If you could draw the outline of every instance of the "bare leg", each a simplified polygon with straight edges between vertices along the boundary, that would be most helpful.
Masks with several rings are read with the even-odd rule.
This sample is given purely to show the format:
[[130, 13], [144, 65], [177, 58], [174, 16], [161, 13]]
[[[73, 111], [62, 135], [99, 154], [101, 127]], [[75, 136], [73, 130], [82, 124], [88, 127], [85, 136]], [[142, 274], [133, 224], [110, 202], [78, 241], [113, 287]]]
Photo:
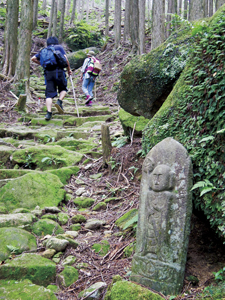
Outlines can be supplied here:
[[66, 95], [68, 93], [65, 91], [61, 91], [59, 95], [59, 99], [62, 101]]
[[46, 98], [46, 103], [47, 111], [51, 112], [52, 106], [52, 98]]

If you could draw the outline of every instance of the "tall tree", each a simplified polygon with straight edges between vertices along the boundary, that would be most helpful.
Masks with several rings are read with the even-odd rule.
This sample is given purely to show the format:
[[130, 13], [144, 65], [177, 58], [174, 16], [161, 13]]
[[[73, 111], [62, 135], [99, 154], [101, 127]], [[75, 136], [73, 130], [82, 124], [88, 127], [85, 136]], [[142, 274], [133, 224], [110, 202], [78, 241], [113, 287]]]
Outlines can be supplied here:
[[71, 5], [71, 0], [67, 0], [66, 5], [66, 16], [69, 16], [70, 12], [69, 13]]
[[37, 26], [38, 14], [38, 0], [34, 0], [33, 9], [33, 29]]
[[70, 24], [72, 24], [73, 23], [75, 19], [76, 9], [77, 0], [73, 0], [72, 12], [71, 15]]
[[105, 0], [105, 35], [108, 36], [109, 34], [109, 0]]
[[138, 47], [139, 43], [139, 0], [130, 0], [130, 34], [132, 46], [132, 52], [136, 54], [138, 52], [139, 46]]
[[152, 34], [152, 41], [151, 48], [153, 49], [159, 46], [165, 39], [165, 29], [164, 31], [165, 25], [165, 0], [153, 0], [153, 11]]
[[53, 22], [52, 35], [55, 36], [56, 36], [57, 26], [57, 20], [58, 4], [58, 0], [55, 0], [54, 7], [53, 18]]
[[124, 42], [126, 42], [130, 36], [130, 1], [132, 0], [126, 0], [125, 5], [125, 10], [124, 25], [124, 29], [123, 38]]
[[51, 3], [50, 19], [49, 22], [48, 31], [47, 38], [51, 36], [52, 30], [53, 18], [54, 12], [54, 8], [55, 0], [52, 0]]
[[190, 12], [189, 10], [190, 16], [190, 21], [191, 21], [203, 18], [205, 17], [205, 0], [190, 0], [189, 2], [190, 8]]
[[15, 80], [18, 80], [25, 79], [26, 93], [29, 101], [29, 99], [31, 99], [29, 87], [30, 69], [30, 62], [31, 40], [32, 35], [33, 17], [33, 1], [35, 0], [25, 0], [21, 1], [21, 13], [20, 15], [21, 19], [19, 33], [19, 43], [18, 56], [16, 68]]
[[6, 17], [6, 23], [4, 39], [4, 50], [3, 61], [4, 61], [2, 73], [6, 75], [10, 76], [15, 74], [15, 69], [17, 57], [17, 47], [18, 25], [18, 16], [19, 4], [19, 0], [8, 0], [7, 2]]
[[121, 0], [115, 0], [115, 4], [114, 21], [114, 27], [115, 43], [115, 48], [118, 48], [120, 44], [121, 38]]
[[86, 0], [86, 21], [88, 24], [89, 14], [89, 2], [88, 4], [89, 0]]
[[139, 54], [141, 54], [145, 53], [145, 0], [141, 0], [143, 1], [139, 1]]
[[65, 1], [67, 0], [61, 0], [61, 5], [62, 3], [61, 10], [60, 22], [59, 35], [59, 42], [62, 43], [63, 39], [64, 28], [64, 24], [65, 8]]
[[216, 10], [218, 10], [224, 3], [225, 5], [225, 0], [216, 0]]
[[46, 10], [47, 4], [47, 0], [43, 0], [42, 5], [42, 10]]
[[209, 5], [209, 16], [210, 18], [213, 14], [213, 0], [209, 0], [208, 7]]

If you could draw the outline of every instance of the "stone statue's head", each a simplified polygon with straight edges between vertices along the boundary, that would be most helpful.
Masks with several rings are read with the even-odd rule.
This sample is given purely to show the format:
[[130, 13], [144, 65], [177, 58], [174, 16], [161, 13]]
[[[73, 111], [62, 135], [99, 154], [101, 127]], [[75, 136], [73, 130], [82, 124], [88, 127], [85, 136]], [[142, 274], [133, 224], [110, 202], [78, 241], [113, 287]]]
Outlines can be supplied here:
[[154, 191], [159, 192], [173, 189], [174, 187], [175, 178], [175, 174], [174, 174], [169, 166], [162, 164], [157, 166], [156, 166], [150, 176], [150, 188]]

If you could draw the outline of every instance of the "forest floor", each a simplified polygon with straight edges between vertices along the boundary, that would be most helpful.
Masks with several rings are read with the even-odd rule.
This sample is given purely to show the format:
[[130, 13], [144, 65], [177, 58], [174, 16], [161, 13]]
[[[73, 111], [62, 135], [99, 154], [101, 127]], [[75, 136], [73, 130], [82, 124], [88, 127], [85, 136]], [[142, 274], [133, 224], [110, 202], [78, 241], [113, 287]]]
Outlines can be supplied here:
[[[105, 213], [100, 212], [96, 212], [94, 217], [98, 219], [104, 219], [108, 226], [108, 230], [114, 233], [106, 239], [110, 241], [110, 252], [104, 257], [95, 254], [91, 248], [94, 242], [100, 241], [105, 238], [105, 234], [104, 230], [100, 230], [93, 236], [87, 239], [87, 231], [83, 228], [79, 233], [81, 240], [84, 236], [87, 242], [85, 246], [79, 247], [75, 250], [70, 249], [66, 250], [65, 257], [71, 253], [76, 256], [79, 262], [88, 262], [89, 266], [88, 269], [80, 270], [81, 275], [77, 282], [57, 294], [57, 299], [78, 299], [78, 293], [95, 282], [103, 281], [110, 285], [113, 276], [118, 274], [123, 278], [128, 279], [127, 274], [131, 268], [132, 256], [128, 258], [124, 256], [124, 248], [135, 241], [135, 233], [131, 231], [122, 236], [118, 239], [115, 234], [119, 232], [114, 223], [119, 217], [132, 208], [138, 208], [139, 200], [140, 178], [143, 159], [138, 153], [141, 149], [141, 138], [135, 138], [132, 142], [130, 141], [124, 146], [120, 148], [113, 147], [112, 156], [116, 166], [114, 170], [97, 165], [87, 170], [81, 165], [79, 175], [86, 179], [86, 184], [91, 189], [92, 193], [102, 195], [107, 193], [125, 200], [121, 203], [113, 206], [110, 210], [110, 206]], [[198, 294], [208, 285], [215, 282], [213, 273], [223, 268], [225, 264], [225, 248], [215, 234], [210, 228], [208, 223], [202, 215], [193, 212], [192, 219], [191, 228], [184, 284], [182, 293], [175, 298], [177, 300], [196, 299]], [[130, 53], [130, 45], [126, 44], [115, 52], [113, 42], [109, 40], [103, 51], [97, 56], [103, 64], [103, 71], [97, 83], [97, 102], [102, 105], [119, 107], [116, 94], [120, 74], [123, 68], [132, 57]], [[14, 108], [15, 99], [11, 92], [12, 86], [9, 82], [1, 80], [0, 85], [0, 123], [5, 123], [13, 125], [17, 120], [19, 114]], [[73, 70], [73, 77], [76, 83], [77, 99], [82, 98], [81, 82], [79, 80], [80, 74], [77, 70]], [[93, 185], [91, 181], [89, 180], [90, 176], [99, 172], [103, 173], [101, 179], [97, 185]], [[34, 97], [35, 102], [28, 105], [30, 112], [36, 112], [38, 108], [38, 99]], [[66, 188], [72, 190], [77, 188], [76, 183], [76, 178], [72, 177]], [[34, 39], [32, 51], [36, 51], [38, 41]], [[147, 51], [149, 51], [150, 41], [146, 40]], [[135, 174], [131, 171], [133, 167], [139, 170]], [[2, 46], [2, 37], [0, 37], [0, 49]], [[31, 73], [35, 73], [35, 68], [31, 68]], [[41, 105], [44, 106], [44, 99], [41, 99]], [[68, 210], [72, 209], [68, 203]], [[198, 278], [195, 281], [191, 276]], [[164, 296], [165, 300], [169, 298]]]

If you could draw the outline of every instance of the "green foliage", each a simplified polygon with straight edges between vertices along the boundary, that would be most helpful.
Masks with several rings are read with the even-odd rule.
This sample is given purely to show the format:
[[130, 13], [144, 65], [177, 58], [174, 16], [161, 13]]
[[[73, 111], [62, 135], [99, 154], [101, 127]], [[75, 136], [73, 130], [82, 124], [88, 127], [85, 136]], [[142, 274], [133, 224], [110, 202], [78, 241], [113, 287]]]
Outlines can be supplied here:
[[127, 142], [127, 138], [126, 136], [122, 136], [122, 137], [115, 138], [113, 142], [112, 140], [112, 146], [115, 147], [120, 148], [124, 146]]
[[64, 160], [62, 159], [51, 157], [45, 157], [40, 161], [47, 164], [48, 165], [59, 165], [64, 163]]
[[20, 253], [19, 248], [15, 247], [11, 245], [8, 245], [6, 246], [9, 251], [13, 254], [17, 254], [16, 255]]
[[223, 282], [216, 286], [212, 285], [206, 287], [203, 292], [199, 295], [196, 295], [196, 299], [215, 300], [222, 300], [224, 299], [225, 289], [225, 283]]
[[50, 135], [46, 134], [47, 135], [43, 136], [47, 138], [46, 143], [51, 142], [55, 142], [55, 137], [51, 137]]
[[69, 28], [66, 34], [67, 36], [66, 41], [65, 41], [71, 49], [75, 51], [93, 46], [96, 47], [101, 45], [101, 35], [100, 31], [98, 31], [96, 26], [92, 26], [83, 21], [75, 23], [74, 27]]
[[124, 230], [130, 227], [136, 228], [137, 226], [138, 218], [138, 214], [136, 214], [136, 215], [129, 220], [130, 221], [127, 221], [123, 227]]
[[187, 28], [191, 28], [193, 27], [192, 23], [188, 21], [189, 20], [183, 18], [179, 15], [177, 14], [168, 13], [166, 14], [171, 16], [171, 20], [168, 22], [166, 22], [166, 26], [167, 24], [171, 24], [170, 25], [169, 31], [173, 32], [177, 30], [182, 24], [185, 24]]
[[212, 227], [216, 227], [217, 233], [225, 239], [225, 207], [224, 186], [225, 170], [224, 163], [225, 159], [224, 152], [225, 151], [224, 142], [225, 90], [225, 78], [224, 74], [225, 64], [224, 42], [225, 40], [225, 15], [219, 13], [218, 20], [215, 19], [209, 30], [203, 26], [201, 31], [199, 26], [195, 34], [195, 43], [187, 65], [177, 84], [165, 103], [157, 114], [149, 123], [144, 130], [143, 144], [143, 150], [147, 153], [156, 144], [167, 137], [172, 137], [179, 141], [187, 150], [193, 162], [194, 184], [193, 192], [194, 204], [197, 209], [202, 209], [209, 220]]
[[215, 279], [218, 283], [220, 281], [224, 281], [225, 279], [225, 267], [224, 267], [217, 272], [213, 272], [213, 273], [215, 277]]
[[33, 169], [34, 162], [33, 161], [32, 155], [28, 153], [25, 159], [26, 162], [23, 167], [26, 168]]
[[4, 27], [5, 26], [6, 14], [6, 8], [0, 7], [0, 27]]

